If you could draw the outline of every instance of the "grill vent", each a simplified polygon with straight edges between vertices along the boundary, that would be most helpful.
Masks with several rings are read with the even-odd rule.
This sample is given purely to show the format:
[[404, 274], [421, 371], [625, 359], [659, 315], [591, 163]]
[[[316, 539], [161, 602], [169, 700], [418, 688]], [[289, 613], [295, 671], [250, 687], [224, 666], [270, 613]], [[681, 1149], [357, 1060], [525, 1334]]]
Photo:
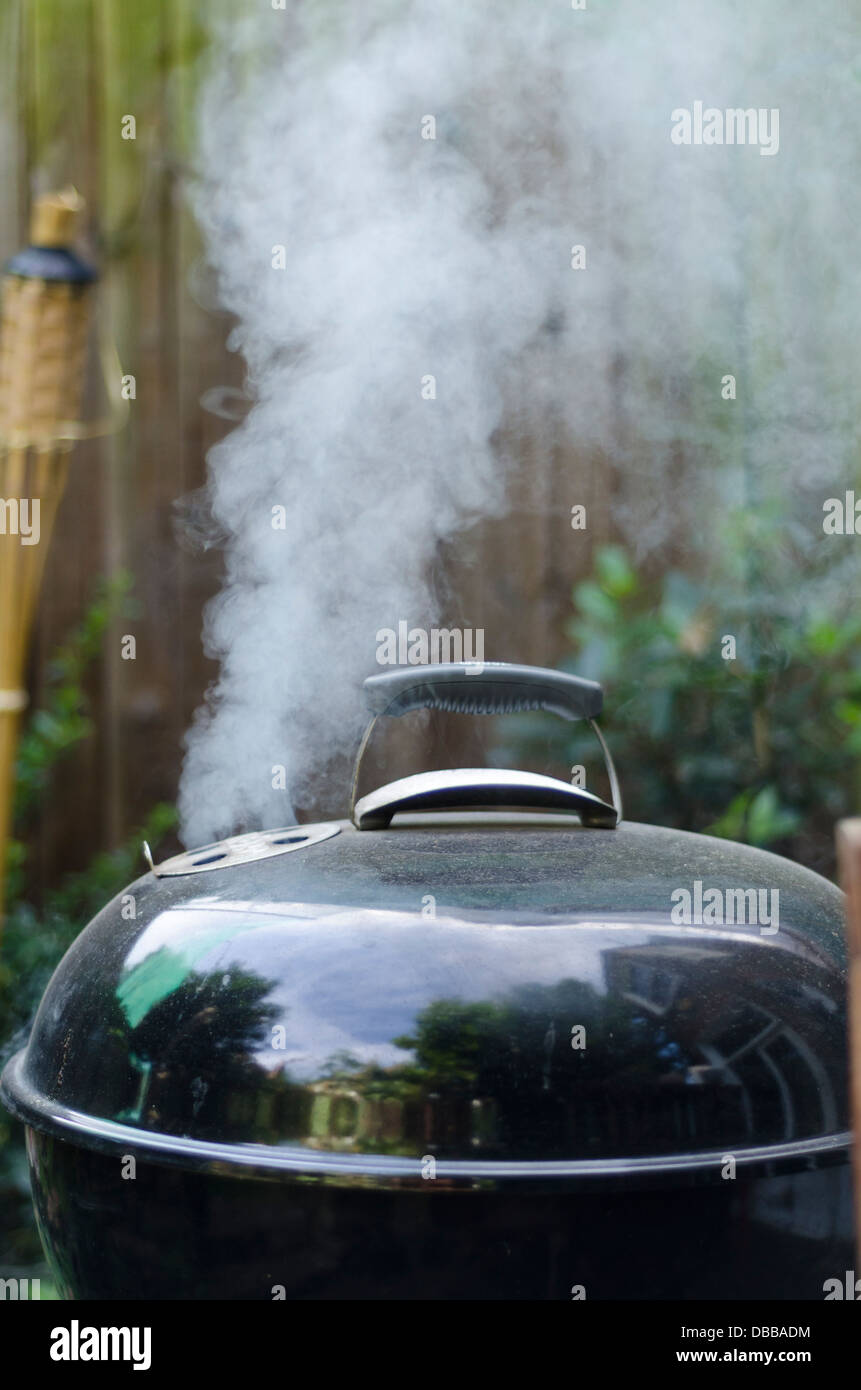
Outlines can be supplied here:
[[312, 846], [337, 834], [340, 828], [338, 822], [332, 822], [254, 832], [230, 838], [180, 854], [151, 867], [154, 877], [161, 878], [190, 875], [219, 869], [226, 869]]

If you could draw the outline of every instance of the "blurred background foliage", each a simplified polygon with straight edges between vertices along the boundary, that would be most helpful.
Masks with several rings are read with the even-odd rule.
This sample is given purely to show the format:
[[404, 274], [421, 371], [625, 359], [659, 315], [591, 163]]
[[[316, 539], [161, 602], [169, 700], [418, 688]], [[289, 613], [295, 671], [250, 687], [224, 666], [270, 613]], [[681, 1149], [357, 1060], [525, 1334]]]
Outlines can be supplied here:
[[[777, 503], [758, 511], [729, 513], [700, 575], [673, 566], [650, 577], [639, 572], [627, 548], [608, 544], [597, 551], [593, 575], [574, 587], [566, 632], [572, 653], [560, 666], [605, 685], [604, 728], [620, 774], [626, 818], [727, 837], [782, 853], [828, 875], [834, 875], [834, 822], [857, 809], [861, 721], [861, 621], [854, 557], [847, 551], [845, 564], [819, 544], [806, 555]], [[504, 719], [494, 761], [538, 764], [549, 755], [556, 767], [586, 767], [589, 787], [605, 797], [609, 793], [596, 768], [596, 743], [587, 726], [521, 714]]]
[[[64, 876], [57, 885], [43, 892], [37, 866], [31, 863], [26, 836], [28, 823], [51, 794], [52, 775], [61, 761], [92, 733], [87, 677], [114, 619], [134, 617], [130, 576], [121, 571], [109, 581], [101, 581], [81, 621], [49, 663], [45, 700], [26, 725], [19, 744], [15, 790], [15, 829], [18, 837], [10, 842], [7, 905], [0, 955], [0, 1066], [25, 1039], [28, 1026], [55, 965], [89, 919], [142, 871], [141, 844], [144, 838], [155, 848], [174, 830], [177, 815], [170, 804], [157, 804], [138, 831], [118, 849], [97, 854], [85, 870]], [[55, 1296], [32, 1218], [22, 1127], [0, 1107], [0, 1277], [42, 1278], [41, 1298]]]

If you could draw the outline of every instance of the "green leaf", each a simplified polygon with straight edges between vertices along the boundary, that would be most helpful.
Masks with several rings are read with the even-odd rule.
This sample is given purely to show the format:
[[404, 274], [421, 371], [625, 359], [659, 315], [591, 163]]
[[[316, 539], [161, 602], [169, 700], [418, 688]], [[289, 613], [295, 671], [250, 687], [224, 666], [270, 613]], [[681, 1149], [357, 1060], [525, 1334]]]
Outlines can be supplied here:
[[756, 846], [763, 846], [792, 834], [800, 826], [801, 818], [797, 811], [781, 805], [776, 788], [772, 785], [768, 785], [757, 791], [746, 790], [734, 798], [723, 815], [706, 828], [706, 832], [715, 836], [737, 840]]
[[607, 594], [616, 599], [626, 598], [637, 591], [637, 575], [625, 550], [619, 546], [608, 545], [600, 548], [596, 556], [595, 567], [600, 585]]

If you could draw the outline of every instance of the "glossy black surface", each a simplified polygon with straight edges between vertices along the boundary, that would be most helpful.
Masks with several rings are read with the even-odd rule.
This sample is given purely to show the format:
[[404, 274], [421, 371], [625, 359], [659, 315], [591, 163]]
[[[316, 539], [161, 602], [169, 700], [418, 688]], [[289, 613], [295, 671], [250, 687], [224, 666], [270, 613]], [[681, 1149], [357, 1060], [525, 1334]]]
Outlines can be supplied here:
[[[106, 1151], [127, 1147], [192, 1167], [241, 1167], [314, 1172], [338, 1180], [423, 1184], [422, 1165], [430, 1156], [452, 1181], [551, 1179], [558, 1185], [648, 1184], [658, 1167], [720, 1183], [721, 1158], [729, 1151], [759, 1171], [808, 1167], [846, 1150], [847, 1108], [842, 896], [834, 886], [785, 860], [723, 841], [627, 823], [615, 831], [585, 830], [552, 819], [491, 817], [420, 820], [382, 832], [360, 834], [345, 823], [335, 838], [254, 864], [163, 881], [147, 874], [105, 909], [74, 944], [49, 985], [27, 1050], [3, 1079], [10, 1105], [30, 1123]], [[675, 889], [776, 891], [780, 926], [673, 923]]]
[[749, 1299], [761, 1306], [770, 1299], [822, 1300], [825, 1282], [854, 1267], [849, 1168], [753, 1180], [743, 1177], [709, 1188], [667, 1187], [646, 1191], [596, 1194], [450, 1191], [427, 1181], [422, 1191], [365, 1189], [298, 1182], [243, 1180], [138, 1162], [135, 1177], [123, 1176], [122, 1161], [33, 1132], [31, 1146], [34, 1195], [44, 1242], [63, 1296], [99, 1299], [204, 1299], [571, 1300], [574, 1287], [588, 1299]]
[[[160, 879], [148, 873], [105, 908], [69, 950], [46, 991], [27, 1049], [11, 1061], [2, 1079], [5, 1100], [27, 1123], [35, 1206], [47, 1252], [66, 1297], [136, 1299], [565, 1299], [580, 1285], [588, 1298], [822, 1299], [824, 1282], [852, 1268], [846, 1073], [846, 995], [842, 894], [822, 879], [774, 856], [722, 841], [627, 823], [614, 830], [585, 830], [560, 818], [508, 814], [419, 817], [379, 832], [358, 832], [345, 822], [332, 837], [248, 864], [207, 855], [199, 873]], [[678, 921], [681, 889], [702, 898], [701, 920]], [[727, 922], [742, 902], [764, 910], [758, 922]]]

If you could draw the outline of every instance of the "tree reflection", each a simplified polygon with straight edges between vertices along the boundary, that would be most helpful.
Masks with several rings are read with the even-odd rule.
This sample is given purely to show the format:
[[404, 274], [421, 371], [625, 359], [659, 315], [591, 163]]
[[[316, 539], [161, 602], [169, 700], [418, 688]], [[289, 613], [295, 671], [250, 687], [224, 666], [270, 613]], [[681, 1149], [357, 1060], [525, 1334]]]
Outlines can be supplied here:
[[[267, 1080], [254, 1056], [268, 1045], [272, 1023], [283, 1018], [283, 1011], [270, 1000], [272, 981], [254, 972], [231, 967], [227, 971], [208, 974], [189, 972], [179, 987], [153, 1005], [129, 1035], [129, 1049], [145, 1082], [137, 1106], [139, 1121], [145, 1128], [224, 1140], [249, 1137], [259, 1126], [258, 1108], [266, 1103]], [[277, 1089], [290, 1084], [289, 1077], [279, 1070]]]

